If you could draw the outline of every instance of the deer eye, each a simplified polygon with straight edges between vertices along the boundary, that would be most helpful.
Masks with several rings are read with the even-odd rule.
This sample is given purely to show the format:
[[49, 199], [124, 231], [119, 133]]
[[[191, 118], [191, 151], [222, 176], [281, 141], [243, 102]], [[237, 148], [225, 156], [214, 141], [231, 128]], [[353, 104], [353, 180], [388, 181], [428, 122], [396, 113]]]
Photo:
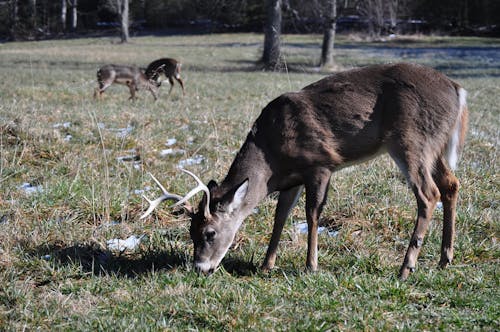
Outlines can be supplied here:
[[205, 239], [206, 241], [212, 243], [216, 235], [216, 231], [212, 229], [211, 229], [204, 232]]

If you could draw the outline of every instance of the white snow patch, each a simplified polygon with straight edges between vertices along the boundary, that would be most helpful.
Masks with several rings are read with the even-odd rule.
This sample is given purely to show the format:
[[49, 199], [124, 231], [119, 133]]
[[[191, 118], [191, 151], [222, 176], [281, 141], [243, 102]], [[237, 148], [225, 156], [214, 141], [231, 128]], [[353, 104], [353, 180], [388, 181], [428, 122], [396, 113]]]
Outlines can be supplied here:
[[[308, 227], [307, 222], [301, 222], [294, 225], [295, 230], [300, 234], [307, 234], [308, 232]], [[329, 230], [325, 227], [321, 227], [318, 227], [318, 234], [320, 234], [324, 232], [327, 232], [328, 236], [331, 237], [335, 237], [338, 235], [338, 231]]]
[[107, 240], [107, 248], [112, 251], [118, 251], [122, 252], [126, 250], [133, 250], [137, 248], [145, 235], [138, 236], [134, 235], [131, 235], [131, 236], [124, 240], [115, 238], [116, 239], [113, 239]]
[[175, 138], [168, 138], [165, 144], [167, 146], [171, 146], [177, 143], [177, 139]]
[[30, 195], [35, 193], [39, 193], [43, 192], [43, 188], [41, 185], [37, 186], [33, 186], [32, 184], [26, 182], [17, 187], [17, 188], [24, 191], [26, 194]]
[[181, 149], [180, 149], [168, 148], [170, 149], [165, 149], [159, 152], [161, 156], [166, 156], [170, 155], [174, 156], [176, 155], [180, 155], [185, 153], [185, 150]]
[[186, 166], [190, 166], [200, 164], [204, 161], [205, 158], [201, 155], [196, 155], [192, 158], [184, 159], [185, 160], [180, 160], [178, 164], [178, 167], [183, 168]]

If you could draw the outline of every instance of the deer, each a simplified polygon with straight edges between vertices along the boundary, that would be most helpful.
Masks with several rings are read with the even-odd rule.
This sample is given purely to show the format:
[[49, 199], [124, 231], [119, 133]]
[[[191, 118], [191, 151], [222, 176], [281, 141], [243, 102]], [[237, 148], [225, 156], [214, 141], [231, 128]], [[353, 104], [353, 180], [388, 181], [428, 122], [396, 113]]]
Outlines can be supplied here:
[[[227, 252], [244, 220], [264, 197], [275, 192], [279, 193], [272, 232], [262, 268], [265, 272], [275, 267], [279, 240], [288, 216], [305, 188], [305, 209], [308, 229], [307, 244], [306, 269], [312, 271], [318, 270], [318, 221], [325, 203], [332, 173], [343, 168], [369, 160], [387, 152], [405, 177], [416, 199], [417, 215], [414, 228], [398, 276], [404, 281], [414, 271], [429, 223], [438, 201], [443, 205], [443, 220], [440, 267], [444, 268], [451, 263], [454, 251], [455, 225], [459, 181], [453, 173], [464, 145], [468, 119], [465, 89], [444, 75], [431, 68], [415, 64], [397, 63], [369, 66], [333, 74], [307, 86], [299, 91], [282, 94], [267, 105], [254, 123], [241, 148], [237, 153], [223, 181], [218, 185], [213, 179], [206, 185], [193, 173], [183, 170], [195, 179], [199, 185], [184, 196], [169, 193], [151, 173], [153, 179], [164, 193], [155, 200], [147, 199], [149, 207], [140, 218], [146, 218], [162, 201], [171, 200], [176, 203], [171, 206], [182, 206], [191, 219], [190, 236], [194, 245], [194, 268], [201, 273], [210, 274], [218, 267]], [[205, 192], [196, 210], [187, 201], [198, 192]]]
[[132, 66], [108, 64], [101, 67], [97, 72], [98, 88], [95, 89], [94, 94], [94, 99], [97, 97], [101, 98], [102, 95], [106, 89], [114, 83], [121, 84], [128, 86], [130, 93], [129, 99], [134, 99], [136, 98], [135, 94], [139, 89], [144, 88], [149, 90], [153, 96], [153, 97], [156, 102], [157, 98], [158, 84], [152, 80], [151, 81], [139, 67]]
[[146, 76], [151, 80], [157, 82], [158, 88], [161, 84], [161, 80], [159, 83], [158, 80], [159, 76], [163, 73], [168, 80], [170, 84], [170, 89], [168, 95], [169, 97], [174, 87], [174, 79], [179, 83], [182, 89], [183, 97], [185, 94], [184, 85], [183, 81], [180, 76], [181, 66], [182, 66], [181, 62], [171, 58], [162, 58], [154, 61], [150, 63], [147, 67], [145, 71]]

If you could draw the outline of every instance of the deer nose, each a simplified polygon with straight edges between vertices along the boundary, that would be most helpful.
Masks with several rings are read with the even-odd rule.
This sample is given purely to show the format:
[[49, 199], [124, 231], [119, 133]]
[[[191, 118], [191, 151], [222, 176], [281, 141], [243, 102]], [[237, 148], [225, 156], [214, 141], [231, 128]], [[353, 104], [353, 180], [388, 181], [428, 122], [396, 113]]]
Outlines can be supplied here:
[[194, 262], [194, 266], [195, 270], [199, 273], [204, 273], [202, 274], [210, 275], [214, 270], [211, 266], [209, 262]]

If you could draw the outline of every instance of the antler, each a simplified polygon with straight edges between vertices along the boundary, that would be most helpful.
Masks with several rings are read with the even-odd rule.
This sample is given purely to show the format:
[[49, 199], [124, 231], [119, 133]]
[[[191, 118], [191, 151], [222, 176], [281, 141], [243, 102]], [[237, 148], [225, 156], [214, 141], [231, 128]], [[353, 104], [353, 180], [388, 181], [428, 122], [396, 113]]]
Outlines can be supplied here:
[[210, 192], [207, 186], [194, 174], [186, 169], [180, 168], [180, 170], [186, 173], [192, 177], [197, 181], [198, 185], [188, 193], [183, 198], [173, 205], [173, 206], [177, 206], [184, 203], [185, 202], [190, 198], [200, 191], [204, 191], [207, 197], [207, 202], [205, 206], [204, 214], [207, 219], [210, 215], [210, 210], [209, 206], [210, 200]]
[[142, 215], [141, 215], [140, 219], [143, 219], [147, 217], [159, 204], [165, 200], [166, 200], [170, 199], [179, 201], [183, 199], [182, 196], [174, 194], [169, 193], [156, 178], [152, 174], [148, 172], [148, 173], [157, 184], [159, 186], [163, 193], [163, 195], [156, 199], [152, 201], [148, 199], [145, 195], [142, 195], [144, 199], [146, 199], [150, 205], [146, 212]]
[[196, 175], [189, 171], [181, 168], [181, 170], [191, 176], [197, 181], [198, 185], [183, 197], [179, 195], [169, 193], [162, 185], [152, 174], [148, 172], [149, 174], [156, 183], [159, 186], [163, 193], [160, 197], [154, 200], [150, 200], [143, 194], [143, 198], [147, 200], [150, 205], [146, 212], [142, 215], [141, 215], [140, 219], [143, 219], [152, 213], [153, 210], [162, 202], [169, 199], [178, 201], [171, 206], [173, 207], [178, 206], [186, 202], [197, 193], [201, 191], [205, 192], [207, 196], [207, 202], [204, 213], [205, 217], [210, 216], [209, 201], [210, 203], [210, 192], [208, 188]]

